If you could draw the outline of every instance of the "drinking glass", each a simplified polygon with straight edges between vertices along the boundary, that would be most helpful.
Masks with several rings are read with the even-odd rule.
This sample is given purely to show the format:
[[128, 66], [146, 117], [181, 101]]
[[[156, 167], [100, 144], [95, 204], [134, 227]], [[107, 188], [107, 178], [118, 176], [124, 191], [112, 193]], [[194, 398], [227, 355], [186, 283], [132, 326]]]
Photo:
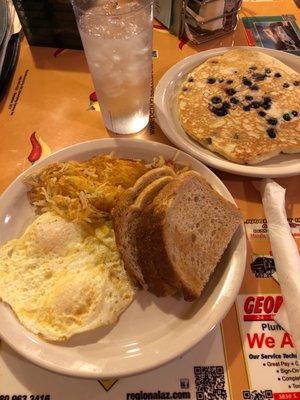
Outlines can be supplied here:
[[119, 1], [107, 0], [71, 0], [76, 18], [84, 49], [105, 125], [109, 130], [119, 134], [128, 134], [140, 132], [148, 123], [149, 115], [152, 68], [152, 32], [153, 10], [152, 0]]

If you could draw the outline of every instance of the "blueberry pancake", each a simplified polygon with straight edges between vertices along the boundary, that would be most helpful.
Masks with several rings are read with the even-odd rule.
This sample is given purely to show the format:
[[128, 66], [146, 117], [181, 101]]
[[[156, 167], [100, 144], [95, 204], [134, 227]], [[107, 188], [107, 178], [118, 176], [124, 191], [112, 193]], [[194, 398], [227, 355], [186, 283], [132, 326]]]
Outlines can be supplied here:
[[210, 150], [217, 153], [234, 162], [241, 164], [255, 164], [273, 157], [280, 153], [300, 153], [300, 75], [296, 72], [278, 60], [264, 53], [258, 51], [241, 49], [236, 49], [227, 52], [223, 55], [211, 58], [196, 68], [187, 75], [180, 88], [178, 95], [178, 106], [181, 123], [187, 134]]

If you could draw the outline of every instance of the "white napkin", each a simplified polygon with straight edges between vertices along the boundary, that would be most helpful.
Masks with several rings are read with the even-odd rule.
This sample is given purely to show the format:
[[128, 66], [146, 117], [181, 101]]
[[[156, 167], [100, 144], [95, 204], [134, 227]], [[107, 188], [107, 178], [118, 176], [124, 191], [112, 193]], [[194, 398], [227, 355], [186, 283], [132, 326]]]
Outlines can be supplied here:
[[300, 255], [295, 241], [291, 233], [285, 210], [285, 189], [271, 179], [266, 179], [261, 182], [260, 189], [264, 210], [268, 225], [268, 230], [271, 246], [276, 268], [277, 275], [284, 301], [275, 319], [283, 328], [291, 334], [299, 359], [300, 357]]
[[217, 0], [207, 3], [201, 4], [197, 13], [192, 10], [188, 7], [187, 10], [197, 21], [202, 23], [208, 20], [218, 17], [220, 17], [215, 20], [201, 25], [201, 28], [212, 31], [223, 28], [223, 17], [225, 4], [225, 0]]

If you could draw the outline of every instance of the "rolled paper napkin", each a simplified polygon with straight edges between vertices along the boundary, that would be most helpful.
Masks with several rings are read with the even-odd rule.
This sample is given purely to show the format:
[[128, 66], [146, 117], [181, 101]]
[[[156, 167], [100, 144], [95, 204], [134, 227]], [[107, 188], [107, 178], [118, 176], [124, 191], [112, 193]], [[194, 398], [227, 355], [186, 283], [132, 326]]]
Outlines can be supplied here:
[[268, 225], [268, 231], [273, 255], [275, 263], [278, 281], [280, 285], [284, 301], [275, 319], [281, 326], [291, 334], [299, 359], [300, 357], [300, 255], [295, 241], [291, 233], [285, 209], [285, 189], [271, 179], [261, 181], [260, 188], [264, 210]]
[[[286, 310], [284, 303], [282, 303], [282, 304], [279, 310], [278, 310], [274, 319], [286, 332], [290, 332], [290, 327]], [[278, 284], [279, 282], [276, 271], [272, 275], [272, 277]]]

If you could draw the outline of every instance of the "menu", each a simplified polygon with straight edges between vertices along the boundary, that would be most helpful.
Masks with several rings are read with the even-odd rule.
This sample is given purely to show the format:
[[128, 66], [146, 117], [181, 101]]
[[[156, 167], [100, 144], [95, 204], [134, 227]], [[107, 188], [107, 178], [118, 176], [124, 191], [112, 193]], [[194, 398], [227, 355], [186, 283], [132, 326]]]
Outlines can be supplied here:
[[[101, 380], [97, 381], [76, 379], [63, 377], [43, 370], [23, 360], [3, 344], [0, 361], [0, 387], [3, 400], [48, 400], [93, 398], [110, 399], [183, 399], [201, 399], [200, 393], [205, 393], [210, 396], [216, 394], [221, 399], [229, 399], [229, 391], [222, 337], [221, 327], [217, 326], [206, 338], [191, 351], [184, 355], [174, 362], [148, 373], [118, 380]], [[15, 396], [23, 396], [18, 398]]]
[[[286, 332], [273, 319], [283, 301], [281, 294], [254, 294], [252, 295], [239, 295], [236, 303], [237, 307], [241, 338], [243, 343], [243, 350], [250, 386], [261, 392], [265, 392], [265, 398], [274, 398], [275, 400], [286, 399], [300, 399], [300, 363], [297, 359], [297, 355], [295, 351], [291, 336]], [[245, 394], [243, 398], [248, 398]]]
[[[168, 399], [217, 400], [300, 400], [300, 362], [296, 355], [292, 339], [274, 320], [283, 300], [276, 279], [276, 267], [273, 259], [268, 236], [268, 230], [259, 193], [254, 188], [251, 178], [235, 176], [218, 171], [214, 171], [228, 188], [243, 213], [248, 242], [248, 255], [245, 275], [238, 297], [226, 317], [201, 342], [177, 359], [157, 369], [135, 376], [120, 379], [102, 380], [77, 379], [53, 373], [36, 366], [20, 356], [4, 343], [0, 341], [0, 400], [117, 400]], [[96, 104], [91, 95], [94, 91], [85, 60], [79, 51], [30, 47], [23, 42], [19, 62], [5, 102], [1, 104], [0, 125], [5, 134], [2, 138], [1, 157], [6, 153], [5, 162], [1, 159], [0, 164], [4, 173], [0, 181], [2, 191], [21, 172], [30, 166], [32, 162], [66, 146], [87, 140], [97, 139], [106, 135]], [[154, 48], [158, 50], [153, 60], [154, 86], [165, 71], [178, 61], [194, 53], [194, 49], [170, 34], [164, 29], [154, 28]], [[300, 250], [300, 228], [299, 177], [278, 179], [279, 184], [286, 188], [286, 199], [288, 218], [293, 235]], [[204, 44], [203, 48], [246, 44], [246, 38], [240, 24], [233, 36], [223, 37], [221, 41]], [[153, 131], [142, 133], [143, 138], [168, 143], [158, 126], [153, 124]], [[272, 8], [271, 2], [266, 3], [274, 15], [279, 14], [277, 0]], [[290, 5], [286, 12], [295, 13]], [[257, 3], [252, 10], [257, 10]]]

